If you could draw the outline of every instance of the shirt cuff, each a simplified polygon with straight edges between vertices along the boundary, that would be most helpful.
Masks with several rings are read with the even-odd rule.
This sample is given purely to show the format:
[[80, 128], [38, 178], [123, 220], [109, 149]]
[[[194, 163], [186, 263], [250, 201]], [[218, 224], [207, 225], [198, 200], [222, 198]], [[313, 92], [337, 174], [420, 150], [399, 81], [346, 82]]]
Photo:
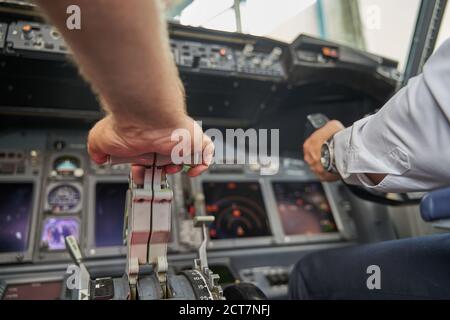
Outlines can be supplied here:
[[350, 143], [352, 131], [352, 127], [349, 127], [335, 134], [333, 138], [334, 142], [334, 146], [335, 166], [341, 177], [346, 183], [356, 185], [360, 184], [359, 180], [356, 176], [349, 173], [348, 170], [348, 158], [352, 152]]
[[334, 139], [333, 137], [335, 148], [335, 164], [338, 171], [343, 180], [348, 184], [356, 185], [360, 185], [368, 187], [373, 185], [368, 177], [362, 172], [355, 172], [355, 161], [359, 161], [358, 156], [359, 149], [355, 142], [351, 140], [355, 130], [364, 126], [372, 117], [373, 115], [361, 119], [353, 124], [353, 126], [347, 128], [335, 134]]
[[[380, 188], [387, 182], [384, 181], [378, 185], [374, 185], [372, 181], [365, 175], [368, 173], [383, 173], [387, 175], [385, 179], [390, 176], [400, 176], [410, 169], [409, 155], [397, 146], [392, 145], [386, 150], [373, 148], [369, 151], [364, 145], [360, 138], [361, 130], [372, 117], [366, 117], [354, 123], [354, 125], [335, 134], [333, 138], [334, 142], [335, 166], [344, 181], [349, 184], [362, 186], [374, 189]], [[373, 146], [373, 141], [367, 140], [366, 143], [372, 142]]]

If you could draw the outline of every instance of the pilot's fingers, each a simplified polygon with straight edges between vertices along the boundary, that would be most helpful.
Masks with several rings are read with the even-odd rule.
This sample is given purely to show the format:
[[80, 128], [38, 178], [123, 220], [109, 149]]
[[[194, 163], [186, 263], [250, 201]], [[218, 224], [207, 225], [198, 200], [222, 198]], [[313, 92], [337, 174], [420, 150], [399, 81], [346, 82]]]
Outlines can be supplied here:
[[340, 175], [338, 174], [331, 173], [325, 170], [320, 162], [315, 164], [310, 169], [318, 176], [321, 181], [326, 182], [331, 182], [336, 181], [341, 179]]
[[315, 162], [320, 160], [320, 152], [322, 144], [315, 139], [311, 138], [310, 138], [305, 141], [305, 142], [303, 146], [303, 152], [305, 161], [309, 164], [311, 164]]
[[321, 163], [320, 158], [320, 154], [319, 154], [316, 152], [307, 152], [306, 154], [305, 152], [304, 158], [305, 162], [311, 167]]
[[208, 166], [206, 165], [198, 165], [188, 170], [187, 174], [191, 177], [195, 177], [199, 175], [208, 169]]
[[179, 165], [169, 165], [165, 167], [165, 172], [168, 174], [174, 174], [180, 172], [183, 168], [183, 166]]
[[137, 184], [141, 185], [144, 184], [145, 172], [145, 167], [143, 166], [137, 165], [133, 165], [132, 168], [131, 172], [133, 179], [134, 183]]
[[214, 144], [209, 137], [205, 135], [204, 143], [204, 147], [203, 151], [202, 160], [203, 165], [209, 166], [212, 162], [214, 154], [215, 148]]
[[99, 164], [103, 164], [107, 162], [108, 156], [108, 155], [96, 148], [95, 149], [95, 144], [93, 144], [88, 142], [87, 149], [90, 157], [95, 163]]
[[[144, 184], [145, 174], [145, 167], [140, 165], [133, 165], [132, 168], [132, 175], [134, 183], [139, 184]], [[169, 165], [165, 167], [165, 172], [168, 174], [174, 174], [181, 171], [182, 170], [182, 166], [176, 165]]]
[[305, 154], [305, 160], [309, 165], [313, 165], [316, 163], [320, 162], [320, 153], [316, 151], [310, 151]]
[[317, 138], [317, 140], [321, 141], [325, 141], [329, 139], [336, 133], [344, 129], [346, 129], [345, 128], [342, 123], [337, 120], [330, 120], [326, 125], [319, 129], [314, 132], [311, 136], [312, 137]]
[[214, 144], [210, 138], [206, 135], [204, 133], [202, 144], [203, 148], [202, 153], [202, 164], [197, 165], [189, 169], [187, 173], [189, 177], [195, 177], [199, 175], [208, 169], [210, 164], [212, 163], [213, 158], [215, 149]]
[[319, 179], [323, 182], [334, 182], [339, 180], [342, 178], [339, 175], [330, 173], [328, 172], [324, 172], [323, 174], [319, 175]]
[[310, 150], [309, 145], [305, 142], [304, 146], [303, 144], [303, 149], [304, 159], [307, 164], [312, 164], [313, 160]]
[[88, 153], [90, 157], [94, 162], [98, 164], [102, 164], [106, 162], [108, 157], [108, 155], [104, 152], [100, 146], [101, 145], [98, 140], [101, 135], [100, 132], [102, 129], [102, 124], [100, 120], [92, 129], [91, 129], [88, 136], [87, 147]]
[[324, 174], [326, 172], [323, 167], [321, 163], [319, 162], [318, 164], [317, 162], [315, 163], [311, 166], [311, 170], [318, 175]]

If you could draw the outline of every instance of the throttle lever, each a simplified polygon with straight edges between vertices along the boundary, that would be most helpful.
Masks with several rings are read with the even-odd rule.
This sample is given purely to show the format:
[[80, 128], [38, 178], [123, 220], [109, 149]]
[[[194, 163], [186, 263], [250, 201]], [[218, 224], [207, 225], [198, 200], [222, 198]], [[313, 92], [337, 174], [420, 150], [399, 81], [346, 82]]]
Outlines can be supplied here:
[[321, 128], [327, 124], [330, 121], [328, 117], [323, 114], [319, 113], [315, 113], [317, 114], [311, 114], [307, 116], [307, 120], [305, 128], [304, 138], [305, 142], [314, 132], [315, 131]]
[[73, 235], [65, 237], [65, 241], [66, 247], [70, 255], [74, 262], [79, 268], [79, 276], [77, 286], [77, 300], [89, 300], [90, 296], [90, 275], [84, 263], [83, 262], [83, 258], [79, 247], [76, 238]]
[[194, 222], [194, 227], [198, 227], [202, 228], [202, 237], [203, 239], [201, 244], [198, 250], [199, 255], [199, 259], [201, 270], [208, 268], [207, 255], [207, 251], [206, 253], [207, 248], [208, 240], [207, 226], [206, 225], [211, 223], [214, 222], [215, 218], [214, 216], [195, 216], [194, 219], [193, 224]]
[[158, 167], [167, 165], [172, 164], [171, 156], [162, 155], [158, 154], [155, 163], [155, 159], [156, 153], [148, 153], [131, 157], [126, 157], [108, 156], [107, 164], [110, 165], [125, 164], [129, 164], [149, 166], [149, 165], [154, 166], [158, 166]]
[[[147, 166], [152, 166], [161, 167], [166, 166], [172, 164], [179, 165], [181, 163], [174, 163], [170, 155], [164, 155], [152, 153], [147, 153], [145, 154], [129, 157], [108, 156], [106, 164], [108, 165], [129, 164]], [[199, 164], [201, 164], [202, 154], [201, 152], [195, 152], [190, 157], [189, 162], [183, 164], [189, 167]], [[157, 154], [156, 162], [154, 162], [155, 156]]]

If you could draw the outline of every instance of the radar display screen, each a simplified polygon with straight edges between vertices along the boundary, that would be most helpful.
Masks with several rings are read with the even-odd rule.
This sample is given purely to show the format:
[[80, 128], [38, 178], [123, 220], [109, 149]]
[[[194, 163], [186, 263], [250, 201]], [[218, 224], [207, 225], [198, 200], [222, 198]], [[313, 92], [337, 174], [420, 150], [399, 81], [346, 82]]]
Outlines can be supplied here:
[[74, 217], [59, 217], [57, 218], [47, 218], [44, 222], [41, 238], [41, 248], [46, 249], [50, 251], [59, 250], [65, 250], [65, 237], [72, 235], [79, 241], [80, 227], [80, 223], [78, 219]]
[[205, 197], [206, 214], [215, 216], [215, 220], [209, 228], [210, 239], [232, 239], [270, 236], [271, 232], [259, 182], [203, 182], [203, 190]]
[[96, 184], [95, 221], [95, 247], [104, 247], [123, 246], [123, 233], [124, 215], [126, 198], [126, 194], [128, 187], [128, 183], [119, 183], [104, 182]]
[[307, 235], [337, 232], [337, 228], [333, 216], [331, 209], [323, 188], [320, 182], [274, 182], [273, 187], [279, 215], [281, 220], [285, 235]]
[[30, 226], [32, 215], [33, 185], [32, 183], [0, 183], [0, 253], [20, 252], [27, 251]]
[[56, 300], [60, 299], [61, 292], [62, 288], [62, 281], [54, 281], [52, 282], [38, 282], [19, 284], [14, 284], [8, 285], [2, 298], [2, 300]]

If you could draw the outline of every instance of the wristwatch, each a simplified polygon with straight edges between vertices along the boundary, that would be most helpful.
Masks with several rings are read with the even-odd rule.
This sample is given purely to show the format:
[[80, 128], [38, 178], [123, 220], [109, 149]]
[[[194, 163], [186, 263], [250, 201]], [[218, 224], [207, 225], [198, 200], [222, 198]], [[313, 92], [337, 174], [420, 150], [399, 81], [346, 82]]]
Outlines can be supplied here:
[[329, 172], [330, 173], [338, 173], [335, 164], [334, 140], [333, 137], [327, 141], [322, 145], [321, 150], [321, 163], [325, 171]]

